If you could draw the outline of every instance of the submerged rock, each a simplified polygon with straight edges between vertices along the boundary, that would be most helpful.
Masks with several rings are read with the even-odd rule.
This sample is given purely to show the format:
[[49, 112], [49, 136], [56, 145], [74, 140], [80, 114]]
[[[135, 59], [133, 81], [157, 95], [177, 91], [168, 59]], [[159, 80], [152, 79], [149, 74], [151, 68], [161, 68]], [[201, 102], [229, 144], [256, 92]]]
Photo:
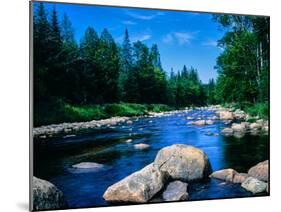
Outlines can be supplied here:
[[42, 210], [59, 209], [66, 208], [67, 204], [64, 198], [63, 194], [56, 186], [49, 182], [35, 177], [33, 177], [32, 190], [33, 188], [33, 210]]
[[243, 188], [253, 193], [253, 194], [262, 193], [260, 192], [265, 192], [267, 188], [267, 183], [264, 182], [252, 177], [248, 177], [241, 185]]
[[187, 182], [195, 180], [199, 180], [208, 177], [211, 172], [211, 166], [208, 158], [206, 154], [201, 150], [192, 146], [185, 145], [181, 144], [174, 144], [176, 145], [169, 146], [164, 148], [159, 151], [154, 162], [157, 167], [159, 167], [160, 171], [165, 172], [171, 180], [179, 180]]
[[162, 196], [164, 200], [165, 201], [174, 201], [187, 200], [188, 198], [187, 188], [188, 184], [180, 181], [175, 181], [170, 183], [169, 183], [165, 191], [163, 192]]
[[165, 181], [165, 177], [164, 173], [159, 170], [157, 166], [156, 167], [153, 163], [148, 165], [139, 171], [132, 174], [120, 181], [109, 187], [104, 193], [103, 197], [106, 201], [113, 202], [128, 202], [143, 203], [147, 202], [158, 192], [163, 188]]
[[269, 173], [268, 166], [268, 160], [261, 162], [249, 169], [248, 174], [253, 177], [263, 181], [268, 182], [268, 171]]
[[138, 143], [140, 144], [135, 144], [134, 147], [136, 149], [146, 149], [150, 147], [150, 145], [142, 143]]
[[99, 170], [104, 168], [104, 165], [102, 164], [97, 163], [93, 162], [83, 162], [79, 163], [71, 166], [74, 168], [81, 169], [90, 169]]
[[206, 124], [209, 125], [215, 124], [214, 123], [214, 121], [212, 120], [206, 120]]

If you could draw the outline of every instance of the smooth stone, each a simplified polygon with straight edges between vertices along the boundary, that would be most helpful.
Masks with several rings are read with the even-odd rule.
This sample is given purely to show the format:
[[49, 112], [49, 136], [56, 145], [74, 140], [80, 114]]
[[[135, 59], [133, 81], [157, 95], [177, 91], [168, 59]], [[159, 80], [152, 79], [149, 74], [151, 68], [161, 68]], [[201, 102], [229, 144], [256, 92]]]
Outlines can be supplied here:
[[234, 176], [233, 181], [231, 182], [236, 183], [242, 183], [250, 176], [246, 173], [236, 173]]
[[148, 165], [142, 169], [128, 176], [122, 180], [114, 184], [107, 189], [104, 194], [103, 197], [106, 201], [111, 202], [124, 202], [143, 203], [147, 202], [157, 193], [164, 187], [165, 177], [164, 173], [159, 170], [157, 166], [156, 167], [153, 163]]
[[130, 139], [127, 139], [126, 142], [128, 143], [130, 143], [134, 140]]
[[214, 123], [214, 121], [212, 120], [206, 120], [206, 124], [209, 125], [215, 124]]
[[223, 128], [225, 129], [221, 130], [221, 133], [226, 136], [232, 136], [234, 131], [232, 130], [234, 129], [228, 128]]
[[135, 144], [134, 147], [136, 149], [142, 149], [140, 150], [145, 149], [146, 149], [150, 147], [150, 145], [142, 143], [138, 144]]
[[175, 180], [180, 180], [186, 182], [203, 179], [208, 177], [212, 170], [209, 160], [206, 154], [201, 150], [192, 146], [181, 144], [174, 144], [176, 145], [169, 146], [164, 148], [159, 151], [154, 162], [155, 164], [161, 171], [166, 173], [170, 179]]
[[248, 174], [253, 177], [258, 179], [259, 180], [263, 181], [268, 182], [268, 160], [261, 162], [249, 169]]
[[207, 123], [206, 122], [205, 120], [200, 120], [192, 122], [191, 123], [191, 124], [199, 126], [203, 126]]
[[220, 119], [223, 120], [230, 120], [234, 119], [234, 117], [233, 112], [227, 111], [220, 111], [219, 114]]
[[230, 169], [224, 169], [213, 172], [210, 176], [210, 177], [226, 181], [231, 182], [233, 182], [234, 177], [237, 173], [238, 174], [234, 169], [228, 168]]
[[187, 200], [188, 198], [187, 188], [188, 184], [180, 181], [175, 181], [170, 183], [169, 183], [165, 191], [163, 192], [162, 196], [164, 200], [165, 201], [174, 201]]
[[81, 169], [93, 169], [98, 170], [104, 168], [104, 165], [102, 164], [97, 163], [93, 162], [83, 162], [79, 163], [71, 166], [74, 168]]
[[49, 182], [45, 180], [34, 177], [33, 178], [32, 184], [33, 196], [33, 210], [45, 210], [62, 209], [67, 207], [67, 204], [64, 198], [63, 194], [56, 186]]
[[248, 177], [241, 185], [243, 188], [253, 193], [253, 194], [262, 193], [260, 192], [265, 192], [267, 187], [267, 183], [264, 182], [252, 177]]

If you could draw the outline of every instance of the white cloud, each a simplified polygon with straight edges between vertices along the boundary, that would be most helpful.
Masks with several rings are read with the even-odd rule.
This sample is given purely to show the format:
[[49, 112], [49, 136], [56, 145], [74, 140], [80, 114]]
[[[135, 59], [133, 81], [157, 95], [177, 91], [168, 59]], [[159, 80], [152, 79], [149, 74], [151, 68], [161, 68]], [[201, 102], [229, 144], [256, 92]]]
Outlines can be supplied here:
[[149, 34], [143, 34], [145, 35], [136, 36], [131, 38], [132, 42], [141, 41], [145, 41], [150, 39], [151, 37], [151, 35]]
[[192, 33], [186, 32], [174, 32], [174, 36], [177, 40], [180, 45], [186, 44], [190, 43], [190, 40], [194, 38], [193, 37]]
[[122, 21], [122, 24], [129, 25], [135, 25], [137, 23], [129, 20], [124, 20], [126, 21]]
[[150, 15], [143, 15], [136, 13], [129, 12], [126, 14], [134, 18], [142, 20], [151, 20], [157, 17], [158, 16], [164, 15], [164, 13], [162, 12], [158, 12], [154, 14]]
[[168, 44], [169, 43], [177, 42], [180, 45], [189, 44], [192, 39], [194, 39], [194, 34], [199, 32], [172, 32], [164, 36], [162, 40], [163, 42]]

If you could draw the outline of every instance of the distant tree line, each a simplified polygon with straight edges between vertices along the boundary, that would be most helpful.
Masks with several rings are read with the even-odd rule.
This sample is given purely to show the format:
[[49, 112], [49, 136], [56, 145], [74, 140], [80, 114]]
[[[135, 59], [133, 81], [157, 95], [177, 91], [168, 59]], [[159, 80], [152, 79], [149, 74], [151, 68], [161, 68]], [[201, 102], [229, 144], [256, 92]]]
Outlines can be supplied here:
[[193, 105], [201, 105], [206, 103], [206, 96], [204, 91], [204, 87], [200, 80], [196, 69], [192, 68], [188, 69], [185, 65], [182, 70], [177, 72], [176, 74], [172, 71], [170, 76], [168, 77], [161, 64], [160, 53], [157, 44], [153, 44], [150, 49], [143, 43], [139, 41], [131, 43], [129, 37], [129, 33], [126, 28], [123, 41], [121, 45], [117, 44], [107, 29], [104, 29], [99, 36], [93, 27], [89, 26], [86, 30], [78, 45], [74, 37], [74, 30], [70, 21], [66, 14], [65, 14], [60, 22], [55, 8], [48, 14], [42, 3], [37, 5], [34, 15], [34, 107], [35, 120], [43, 116], [48, 116], [49, 113], [62, 113], [64, 103], [77, 105], [103, 104], [107, 103], [124, 102], [145, 104], [160, 103], [178, 107]]

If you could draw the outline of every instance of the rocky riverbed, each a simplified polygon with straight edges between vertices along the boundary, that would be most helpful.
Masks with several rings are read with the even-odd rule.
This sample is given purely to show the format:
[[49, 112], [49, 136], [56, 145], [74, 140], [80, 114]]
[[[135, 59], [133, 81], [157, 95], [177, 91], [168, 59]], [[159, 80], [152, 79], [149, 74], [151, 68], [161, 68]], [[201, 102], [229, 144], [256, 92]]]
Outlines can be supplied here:
[[[48, 134], [44, 131], [34, 137], [34, 176], [48, 181], [63, 193], [63, 198], [69, 208], [97, 206], [103, 206], [113, 204], [174, 201], [209, 199], [266, 195], [268, 182], [264, 173], [268, 173], [268, 167], [265, 161], [258, 169], [251, 168], [260, 162], [268, 159], [268, 136], [259, 126], [256, 134], [251, 132], [250, 127], [241, 137], [231, 134], [227, 136], [221, 132], [226, 128], [237, 128], [245, 122], [252, 124], [259, 124], [259, 118], [255, 116], [255, 121], [243, 112], [219, 106], [212, 106], [165, 113], [156, 113], [149, 114], [145, 117], [117, 117], [111, 126], [111, 120], [103, 121], [104, 125], [82, 130], [52, 134], [53, 130]], [[114, 187], [119, 187], [118, 191], [123, 192], [122, 196], [128, 200], [120, 200], [112, 195]], [[63, 129], [69, 124], [62, 124], [51, 127]], [[269, 124], [265, 119], [263, 125]], [[133, 192], [140, 196], [132, 196]], [[87, 121], [80, 125], [89, 124]], [[96, 124], [101, 121], [92, 121]], [[128, 180], [131, 186], [127, 186]], [[148, 186], [145, 182], [150, 182]]]

